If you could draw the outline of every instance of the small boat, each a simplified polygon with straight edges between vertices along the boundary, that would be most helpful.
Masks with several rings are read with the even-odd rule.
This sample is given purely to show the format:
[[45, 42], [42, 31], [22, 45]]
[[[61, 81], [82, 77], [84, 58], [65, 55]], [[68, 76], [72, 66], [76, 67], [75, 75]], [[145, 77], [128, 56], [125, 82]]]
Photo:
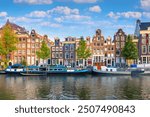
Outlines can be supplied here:
[[15, 64], [11, 66], [8, 66], [5, 70], [6, 74], [21, 74], [19, 73], [25, 71], [25, 67], [21, 64]]
[[98, 69], [94, 66], [93, 70], [93, 74], [97, 74], [106, 75], [131, 75], [131, 71], [133, 71], [129, 69], [123, 70], [125, 69], [120, 69], [113, 67], [111, 67], [101, 66], [101, 70], [96, 70]]

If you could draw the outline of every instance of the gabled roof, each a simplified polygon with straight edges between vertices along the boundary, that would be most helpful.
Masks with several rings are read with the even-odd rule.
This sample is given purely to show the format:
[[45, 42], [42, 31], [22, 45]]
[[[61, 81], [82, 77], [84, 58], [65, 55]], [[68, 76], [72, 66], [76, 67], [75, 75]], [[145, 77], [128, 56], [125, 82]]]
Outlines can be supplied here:
[[150, 22], [141, 22], [139, 26], [140, 26], [140, 30], [147, 30], [148, 28], [149, 26], [150, 28]]
[[[20, 33], [27, 33], [27, 32], [25, 28], [13, 23], [11, 23], [8, 19], [5, 25], [10, 25], [11, 26], [13, 30], [15, 30]], [[4, 26], [1, 28], [2, 29]]]

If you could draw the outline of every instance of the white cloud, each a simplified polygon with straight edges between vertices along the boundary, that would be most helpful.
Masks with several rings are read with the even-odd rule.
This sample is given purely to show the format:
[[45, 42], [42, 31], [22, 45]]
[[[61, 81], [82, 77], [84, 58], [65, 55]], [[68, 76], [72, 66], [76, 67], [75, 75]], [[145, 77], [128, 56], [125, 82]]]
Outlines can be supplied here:
[[44, 11], [34, 11], [30, 13], [26, 16], [32, 17], [36, 17], [40, 18], [47, 17], [49, 15]]
[[140, 0], [141, 4], [141, 7], [144, 9], [150, 9], [150, 0]]
[[67, 20], [75, 21], [88, 20], [92, 18], [90, 16], [78, 15], [65, 15], [67, 16], [63, 16], [53, 19], [56, 21], [60, 23]]
[[7, 12], [0, 12], [0, 17], [6, 17], [8, 15]]
[[34, 4], [50, 4], [54, 1], [50, 0], [14, 0], [15, 3], [21, 3]]
[[107, 15], [112, 18], [117, 19], [121, 17], [128, 18], [139, 18], [143, 15], [142, 14], [141, 12], [134, 12], [128, 11], [130, 12], [116, 12], [118, 13], [111, 12]]
[[91, 7], [90, 6], [89, 11], [96, 12], [101, 12], [101, 10], [100, 6], [96, 5], [96, 6]]
[[111, 11], [108, 15], [109, 17], [115, 19], [117, 19], [121, 16], [119, 16], [112, 12]]
[[48, 10], [48, 13], [57, 13], [66, 15], [75, 14], [79, 14], [79, 10], [77, 9], [72, 9], [66, 6], [67, 7], [61, 6], [56, 6], [58, 7], [51, 9], [53, 10]]
[[73, 0], [74, 2], [79, 3], [94, 3], [98, 1], [96, 0]]
[[143, 12], [143, 16], [149, 18], [150, 18], [150, 12]]
[[86, 20], [92, 18], [90, 16], [78, 15], [71, 15], [63, 17], [66, 19], [79, 20]]
[[9, 17], [5, 18], [8, 19], [12, 22], [19, 22], [30, 23], [34, 23], [41, 22], [41, 19], [35, 19], [24, 17]]
[[59, 24], [47, 22], [43, 22], [39, 24], [42, 26], [50, 27], [57, 28], [61, 27], [61, 25]]
[[63, 18], [59, 17], [58, 18], [54, 18], [54, 20], [60, 23], [63, 22]]

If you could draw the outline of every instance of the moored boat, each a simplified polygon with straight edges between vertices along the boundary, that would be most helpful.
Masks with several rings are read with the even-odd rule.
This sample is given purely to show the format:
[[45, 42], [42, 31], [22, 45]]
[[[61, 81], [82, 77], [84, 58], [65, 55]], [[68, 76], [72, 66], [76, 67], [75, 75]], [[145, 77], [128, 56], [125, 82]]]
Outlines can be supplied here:
[[20, 74], [20, 72], [24, 72], [25, 71], [25, 67], [21, 64], [15, 64], [11, 66], [9, 66], [5, 69], [5, 73], [8, 74]]
[[97, 70], [97, 69], [95, 66], [93, 69], [93, 73], [95, 74], [108, 75], [131, 75], [131, 71], [133, 70], [129, 69], [120, 69], [113, 67], [109, 67], [103, 66], [102, 65], [101, 70]]
[[55, 65], [51, 66], [47, 66], [47, 68], [46, 72], [49, 74], [81, 74], [88, 73], [90, 72], [86, 69], [81, 69], [69, 68], [65, 67], [67, 66], [59, 65]]

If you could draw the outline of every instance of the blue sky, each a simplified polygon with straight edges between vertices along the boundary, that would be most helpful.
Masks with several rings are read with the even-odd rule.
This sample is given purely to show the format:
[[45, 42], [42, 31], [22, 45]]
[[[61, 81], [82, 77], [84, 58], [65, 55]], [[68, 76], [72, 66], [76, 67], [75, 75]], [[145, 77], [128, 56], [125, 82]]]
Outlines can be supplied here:
[[0, 26], [4, 25], [7, 19], [8, 19], [12, 22], [24, 27], [28, 30], [35, 29], [38, 33], [42, 35], [47, 34], [52, 41], [54, 37], [58, 37], [63, 40], [68, 36], [72, 36], [76, 37], [85, 36], [83, 37], [89, 36], [93, 37], [96, 29], [101, 29], [103, 34], [106, 38], [109, 36], [113, 37], [116, 31], [121, 28], [128, 34], [133, 34], [135, 29], [135, 23], [137, 19], [141, 19], [143, 22], [150, 21], [150, 0], [0, 0]]

